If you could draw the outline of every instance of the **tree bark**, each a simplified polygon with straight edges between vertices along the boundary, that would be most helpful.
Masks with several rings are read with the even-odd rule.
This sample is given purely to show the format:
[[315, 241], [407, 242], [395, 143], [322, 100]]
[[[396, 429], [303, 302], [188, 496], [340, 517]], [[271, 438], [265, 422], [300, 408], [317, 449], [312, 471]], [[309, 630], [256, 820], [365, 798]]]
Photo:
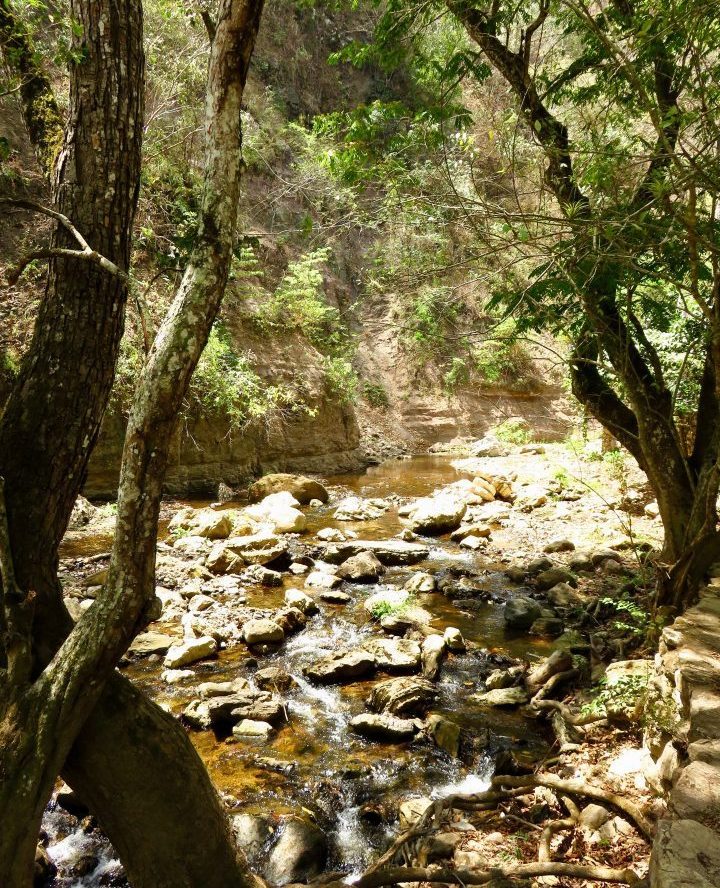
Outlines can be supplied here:
[[[241, 167], [241, 101], [263, 2], [223, 0], [208, 71], [207, 146], [200, 228], [181, 287], [155, 341], [139, 384], [128, 426], [119, 493], [117, 528], [107, 583], [95, 601], [55, 652], [58, 635], [47, 622], [37, 626], [50, 662], [28, 687], [8, 686], [0, 729], [9, 741], [2, 750], [5, 778], [0, 796], [0, 818], [9, 825], [0, 838], [0, 877], [9, 888], [28, 884], [37, 827], [54, 779], [122, 654], [143, 621], [144, 610], [154, 596], [154, 565], [158, 514], [167, 455], [178, 412], [193, 371], [205, 345], [224, 292], [234, 247]], [[246, 886], [254, 884], [243, 859], [234, 847], [220, 803], [201, 764], [178, 727], [159, 723], [156, 708], [144, 707], [145, 719], [121, 754], [108, 748], [93, 764], [101, 770], [108, 755], [127, 766], [138, 760], [137, 753], [147, 746], [173, 770], [154, 768], [165, 779], [178, 772], [178, 756], [190, 771], [172, 798], [185, 809], [189, 790], [195, 789], [210, 827], [189, 818], [195, 837], [202, 828], [206, 848], [213, 852], [217, 885]], [[114, 786], [106, 781], [107, 793], [99, 792], [97, 776], [90, 771], [86, 789], [108, 820], [119, 846], [125, 850], [136, 888], [161, 884], [208, 885], [200, 854], [192, 866], [168, 867], [165, 876], [147, 854], [137, 852], [138, 832], [124, 831], [123, 820], [113, 814]], [[37, 588], [42, 588], [40, 605], [60, 602], [55, 616], [63, 617], [57, 584], [46, 558]], [[75, 453], [83, 470], [89, 453], [87, 436]], [[57, 531], [66, 524], [67, 514], [55, 513], [47, 526]], [[86, 394], [95, 409], [107, 399], [95, 388]], [[76, 780], [83, 781], [82, 751], [74, 751]], [[165, 838], [187, 839], [187, 828], [171, 830]], [[105, 776], [116, 780], [125, 773], [105, 767]], [[185, 849], [172, 844], [169, 852], [182, 857]], [[144, 778], [154, 769], [146, 754]], [[67, 448], [60, 453], [65, 463], [73, 461]], [[128, 803], [122, 806], [123, 817], [133, 817]], [[156, 777], [153, 804], [161, 801]], [[146, 833], [140, 847], [147, 852], [148, 838]], [[96, 735], [104, 727], [95, 720]], [[58, 535], [50, 552], [57, 552]], [[86, 414], [79, 425], [89, 426]], [[20, 544], [28, 537], [19, 533]]]

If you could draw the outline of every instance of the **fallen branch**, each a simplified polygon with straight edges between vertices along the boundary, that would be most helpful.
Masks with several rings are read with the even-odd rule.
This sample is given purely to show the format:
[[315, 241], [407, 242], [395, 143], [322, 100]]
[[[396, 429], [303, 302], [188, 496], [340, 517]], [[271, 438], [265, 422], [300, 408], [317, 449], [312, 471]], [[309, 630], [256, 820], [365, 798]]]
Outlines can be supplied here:
[[654, 826], [637, 805], [612, 792], [593, 785], [581, 780], [564, 780], [552, 774], [546, 773], [539, 773], [534, 775], [522, 776], [497, 776], [492, 779], [492, 785], [496, 787], [531, 788], [542, 786], [566, 795], [580, 795], [616, 808], [630, 820], [647, 840], [651, 841], [654, 835]]
[[[484, 885], [501, 878], [529, 878], [541, 876], [553, 876], [636, 885], [641, 881], [632, 869], [619, 869], [595, 865], [583, 865], [568, 863], [546, 861], [482, 870], [454, 870], [438, 867], [417, 868], [405, 867], [395, 867], [377, 871], [363, 876], [354, 884], [356, 888], [376, 888], [404, 883], [422, 882], [467, 885]], [[339, 886], [343, 883], [338, 882], [330, 884]]]
[[0, 198], [0, 206], [9, 206], [40, 213], [54, 219], [68, 231], [80, 246], [81, 250], [73, 250], [65, 248], [47, 248], [34, 251], [25, 256], [16, 266], [7, 272], [7, 279], [11, 286], [15, 284], [29, 264], [37, 259], [58, 258], [72, 258], [91, 262], [109, 273], [119, 277], [124, 280], [128, 280], [128, 275], [109, 259], [92, 249], [85, 239], [69, 218], [58, 211], [31, 200], [22, 199]]

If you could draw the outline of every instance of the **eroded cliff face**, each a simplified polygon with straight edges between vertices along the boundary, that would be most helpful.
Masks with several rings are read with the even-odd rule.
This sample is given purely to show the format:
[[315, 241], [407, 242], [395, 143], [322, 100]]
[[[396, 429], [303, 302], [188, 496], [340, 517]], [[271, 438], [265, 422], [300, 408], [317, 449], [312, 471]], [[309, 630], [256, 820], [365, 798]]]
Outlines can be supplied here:
[[[254, 423], [241, 432], [231, 430], [221, 418], [202, 416], [184, 421], [175, 433], [166, 480], [166, 491], [172, 495], [216, 497], [220, 482], [232, 488], [244, 486], [253, 476], [276, 471], [303, 471], [324, 475], [356, 470], [365, 463], [360, 450], [360, 434], [354, 411], [349, 407], [330, 400], [317, 402], [317, 413], [313, 416], [300, 414], [263, 423]], [[91, 460], [84, 494], [91, 498], [113, 498], [116, 492], [125, 426], [124, 418], [118, 413], [110, 413], [107, 418]]]

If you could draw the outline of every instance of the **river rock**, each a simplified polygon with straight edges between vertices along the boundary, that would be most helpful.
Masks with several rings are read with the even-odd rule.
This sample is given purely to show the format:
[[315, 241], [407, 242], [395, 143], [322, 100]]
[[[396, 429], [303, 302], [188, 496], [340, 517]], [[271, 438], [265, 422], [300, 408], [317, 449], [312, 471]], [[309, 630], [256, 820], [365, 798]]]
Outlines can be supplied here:
[[529, 634], [549, 639], [559, 637], [564, 632], [564, 626], [563, 622], [560, 618], [553, 616], [542, 616], [534, 621], [529, 630]]
[[398, 716], [419, 715], [424, 714], [437, 698], [437, 692], [434, 685], [428, 680], [417, 677], [399, 677], [380, 682], [373, 688], [368, 701], [369, 708], [377, 713], [387, 713]]
[[543, 547], [544, 552], [549, 554], [573, 551], [575, 550], [575, 544], [571, 541], [567, 539], [561, 539], [557, 540], [551, 541]]
[[298, 589], [288, 589], [285, 593], [285, 601], [288, 606], [298, 608], [305, 616], [310, 616], [317, 613], [319, 609], [317, 603], [310, 596]]
[[326, 527], [319, 530], [316, 535], [318, 539], [324, 542], [344, 542], [347, 538], [344, 532], [336, 528], [330, 527]]
[[458, 628], [450, 626], [448, 626], [445, 630], [443, 637], [447, 649], [456, 653], [463, 653], [466, 649], [466, 643], [462, 634]]
[[243, 636], [246, 644], [250, 645], [268, 643], [273, 644], [283, 641], [285, 634], [281, 626], [275, 621], [265, 618], [249, 619], [243, 626]]
[[460, 542], [470, 535], [481, 538], [489, 538], [491, 534], [491, 529], [488, 525], [480, 523], [473, 523], [471, 524], [464, 524], [450, 534], [450, 539], [455, 542]]
[[403, 802], [399, 807], [399, 821], [400, 829], [404, 831], [417, 825], [427, 810], [434, 804], [433, 800], [426, 798], [415, 798]]
[[529, 577], [534, 577], [543, 572], [551, 569], [555, 566], [552, 560], [544, 556], [541, 556], [530, 561], [525, 568], [525, 572]]
[[361, 679], [367, 677], [376, 671], [377, 665], [375, 658], [369, 651], [362, 650], [347, 652], [339, 652], [320, 659], [314, 663], [305, 667], [303, 671], [309, 680], [322, 684], [339, 683]]
[[511, 630], [520, 631], [528, 630], [531, 626], [542, 615], [542, 609], [539, 603], [532, 599], [526, 596], [518, 595], [508, 600], [504, 606], [503, 615], [506, 626]]
[[473, 458], [492, 458], [505, 457], [511, 454], [511, 449], [508, 445], [491, 435], [487, 435], [471, 444], [468, 450]]
[[300, 504], [291, 493], [284, 491], [267, 495], [262, 501], [247, 508], [246, 512], [252, 516], [268, 523], [273, 526], [276, 533], [298, 533], [304, 531], [306, 524], [305, 515], [297, 508]]
[[178, 553], [187, 558], [199, 558], [205, 555], [208, 549], [209, 544], [206, 538], [196, 535], [189, 535], [175, 539], [173, 543], [173, 552]]
[[518, 687], [511, 687], [493, 690], [480, 694], [475, 694], [471, 696], [472, 701], [482, 706], [489, 707], [507, 707], [518, 706], [527, 703], [529, 699], [528, 693], [524, 688]]
[[350, 603], [351, 597], [348, 593], [338, 590], [331, 589], [327, 590], [324, 590], [320, 592], [319, 596], [321, 600], [327, 603], [337, 605], [344, 605]]
[[221, 729], [235, 724], [242, 719], [248, 719], [275, 724], [285, 720], [285, 711], [281, 700], [270, 693], [265, 691], [259, 691], [248, 688], [232, 694], [213, 697], [207, 701], [206, 710], [212, 727]]
[[248, 495], [250, 503], [258, 503], [269, 495], [282, 492], [290, 493], [299, 504], [307, 505], [313, 500], [318, 500], [322, 503], [326, 503], [330, 497], [326, 488], [319, 482], [306, 476], [283, 473], [277, 473], [264, 476], [252, 484], [248, 490]]
[[552, 587], [545, 593], [548, 600], [554, 607], [563, 608], [574, 608], [581, 607], [588, 602], [587, 596], [578, 591], [567, 583], [561, 582]]
[[386, 570], [372, 551], [363, 551], [351, 557], [341, 564], [337, 571], [337, 576], [347, 581], [359, 583], [372, 583], [377, 582], [382, 573]]
[[242, 576], [243, 582], [258, 584], [269, 588], [282, 586], [283, 582], [282, 574], [278, 571], [269, 568], [261, 564], [253, 564], [244, 570]]
[[431, 680], [435, 680], [439, 675], [441, 667], [446, 651], [446, 644], [443, 636], [438, 634], [431, 634], [424, 639], [422, 646], [421, 656], [422, 666], [422, 673], [424, 677]]
[[326, 835], [319, 827], [305, 819], [290, 817], [284, 823], [280, 837], [270, 854], [264, 875], [269, 882], [278, 886], [283, 886], [291, 883], [306, 882], [323, 871], [327, 862], [328, 846]]
[[574, 587], [577, 585], [577, 581], [571, 572], [563, 568], [556, 567], [541, 571], [536, 577], [535, 580], [538, 590], [545, 591], [560, 583], [566, 583]]
[[414, 564], [424, 560], [429, 556], [429, 548], [422, 544], [397, 540], [349, 540], [343, 543], [328, 545], [325, 551], [325, 560], [331, 563], [339, 564], [362, 551], [371, 551], [386, 566], [397, 566]]
[[485, 678], [485, 686], [487, 691], [508, 688], [517, 684], [524, 674], [525, 670], [522, 665], [518, 665], [505, 669], [500, 669], [494, 670]]
[[442, 534], [456, 529], [460, 524], [468, 506], [459, 497], [452, 494], [441, 493], [434, 496], [420, 499], [413, 503], [408, 517], [410, 528], [415, 533], [435, 535]]
[[402, 588], [411, 594], [429, 593], [435, 591], [436, 587], [436, 581], [434, 576], [426, 572], [419, 571], [412, 574]]
[[568, 560], [568, 568], [574, 572], [591, 572], [593, 568], [592, 559], [589, 553], [585, 552], [575, 552]]
[[364, 500], [356, 496], [348, 496], [339, 503], [334, 513], [334, 518], [339, 521], [359, 521], [374, 520], [379, 518], [389, 509], [390, 504], [382, 499], [376, 498]]
[[181, 643], [168, 648], [163, 664], [166, 668], [175, 669], [188, 665], [216, 653], [217, 645], [215, 639], [208, 636], [197, 638], [186, 639]]
[[248, 858], [253, 862], [263, 850], [273, 834], [273, 827], [268, 817], [245, 813], [233, 815], [231, 822], [232, 828], [238, 845]]
[[355, 717], [350, 721], [349, 726], [352, 731], [366, 738], [383, 742], [401, 742], [413, 739], [420, 729], [415, 720], [399, 718], [388, 714], [374, 714], [364, 713]]
[[190, 534], [213, 540], [226, 539], [233, 531], [232, 513], [226, 511], [218, 512], [208, 508], [199, 510], [186, 522], [185, 526]]
[[234, 737], [248, 737], [262, 739], [268, 739], [275, 730], [272, 725], [264, 721], [244, 718], [232, 728], [232, 732]]
[[96, 514], [97, 510], [84, 496], [80, 495], [76, 500], [72, 510], [68, 525], [68, 530], [78, 530], [84, 528], [92, 521]]
[[256, 671], [253, 677], [256, 686], [262, 690], [275, 690], [284, 691], [293, 687], [296, 683], [293, 677], [285, 670], [279, 667], [270, 666]]
[[147, 656], [153, 654], [166, 654], [172, 646], [177, 644], [179, 640], [177, 636], [171, 636], [163, 633], [152, 631], [137, 634], [129, 648], [129, 653], [138, 656]]
[[457, 758], [459, 755], [462, 731], [459, 725], [443, 716], [436, 713], [432, 713], [427, 720], [426, 727], [427, 732], [437, 747], [441, 749], [453, 758]]
[[374, 658], [378, 668], [388, 672], [412, 672], [420, 668], [421, 650], [419, 643], [413, 640], [398, 638], [374, 638], [362, 645]]
[[340, 577], [327, 571], [316, 570], [309, 573], [305, 580], [305, 587], [329, 590], [341, 585], [342, 581]]

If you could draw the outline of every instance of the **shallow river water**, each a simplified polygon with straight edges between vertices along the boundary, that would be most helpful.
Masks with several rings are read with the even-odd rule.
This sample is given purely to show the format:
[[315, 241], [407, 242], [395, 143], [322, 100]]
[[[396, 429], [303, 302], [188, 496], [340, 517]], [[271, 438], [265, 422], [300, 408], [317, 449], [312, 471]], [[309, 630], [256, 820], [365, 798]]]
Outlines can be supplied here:
[[[260, 667], [279, 665], [294, 677], [297, 687], [283, 694], [289, 722], [263, 743], [218, 737], [211, 731], [193, 732], [191, 736], [214, 781], [234, 812], [283, 814], [308, 810], [331, 837], [330, 867], [354, 874], [368, 864], [397, 830], [397, 806], [408, 798], [484, 789], [498, 753], [511, 748], [518, 757], [541, 758], [546, 748], [546, 738], [516, 712], [482, 709], [467, 698], [482, 687], [481, 677], [505, 656], [533, 658], [549, 654], [549, 642], [505, 635], [502, 605], [509, 591], [500, 565], [440, 537], [423, 540], [431, 547], [428, 561], [409, 568], [389, 568], [380, 585], [351, 585], [352, 602], [345, 606], [324, 604], [303, 630], [288, 639], [277, 652], [256, 658]], [[339, 686], [319, 687], [303, 678], [302, 667], [325, 653], [359, 646], [365, 639], [382, 634], [362, 605], [365, 598], [383, 586], [400, 587], [414, 569], [437, 574], [452, 568], [470, 570], [477, 597], [452, 601], [440, 594], [420, 594], [416, 602], [432, 614], [432, 628], [458, 627], [469, 644], [467, 654], [448, 656], [438, 681], [439, 701], [433, 709], [463, 726], [472, 751], [460, 762], [426, 742], [393, 745], [366, 741], [349, 732], [348, 721], [367, 709], [365, 702], [374, 683], [387, 677]], [[353, 523], [335, 521], [332, 514], [342, 492], [368, 497], [410, 498], [425, 495], [461, 477], [446, 457], [425, 456], [388, 462], [362, 474], [328, 479], [332, 495], [328, 506], [307, 511], [307, 541], [319, 528], [332, 526], [354, 530], [364, 539], [389, 539], [404, 529], [395, 505], [378, 520]], [[124, 883], [111, 849], [94, 833], [84, 833], [68, 815], [51, 805], [43, 825], [50, 838], [48, 853], [61, 870], [55, 885], [76, 888]], [[162, 662], [138, 661], [124, 670], [162, 705], [177, 713], [196, 696], [197, 683], [245, 677], [252, 683], [253, 657], [242, 644], [194, 666], [195, 677], [173, 686], [161, 681]], [[302, 587], [303, 579], [285, 574], [284, 588], [247, 587], [248, 605], [267, 608], [281, 606], [285, 587]], [[109, 540], [103, 536], [66, 545], [64, 557], [86, 556], [107, 549]], [[70, 874], [82, 855], [90, 855], [84, 876]]]

